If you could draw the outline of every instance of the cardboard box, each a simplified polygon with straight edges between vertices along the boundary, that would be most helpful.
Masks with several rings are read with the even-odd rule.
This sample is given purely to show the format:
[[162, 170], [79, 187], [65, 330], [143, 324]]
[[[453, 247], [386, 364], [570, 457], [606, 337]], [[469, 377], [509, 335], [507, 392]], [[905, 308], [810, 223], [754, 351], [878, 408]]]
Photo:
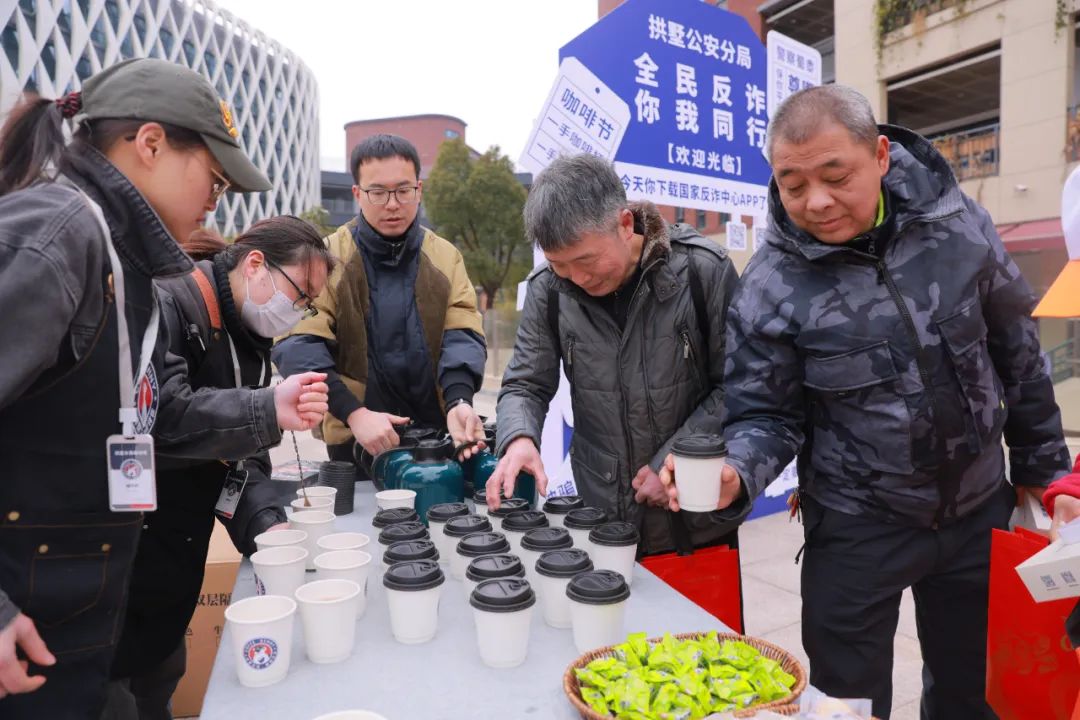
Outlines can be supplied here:
[[224, 612], [230, 601], [242, 556], [234, 547], [228, 533], [220, 522], [215, 521], [213, 534], [210, 542], [205, 574], [198, 605], [186, 633], [187, 659], [186, 671], [172, 698], [172, 716], [179, 718], [198, 715], [201, 711], [203, 700], [224, 627], [225, 621]]
[[1017, 572], [1035, 601], [1044, 602], [1073, 597], [1080, 597], [1080, 544], [1067, 544], [1057, 540], [1016, 567]]

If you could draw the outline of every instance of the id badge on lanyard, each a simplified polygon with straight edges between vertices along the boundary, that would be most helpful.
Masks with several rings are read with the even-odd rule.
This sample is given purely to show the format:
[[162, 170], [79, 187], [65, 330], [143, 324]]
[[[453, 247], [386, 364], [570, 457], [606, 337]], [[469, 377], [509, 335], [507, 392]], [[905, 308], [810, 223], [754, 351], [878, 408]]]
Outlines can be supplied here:
[[113, 243], [109, 229], [100, 206], [80, 191], [93, 212], [103, 233], [112, 270], [117, 321], [120, 404], [119, 419], [123, 433], [108, 436], [105, 449], [108, 471], [109, 509], [118, 512], [149, 512], [157, 509], [154, 443], [152, 435], [135, 433], [137, 414], [136, 391], [151, 364], [160, 322], [160, 312], [155, 291], [153, 298], [151, 317], [142, 340], [137, 377], [131, 361], [131, 343], [125, 308], [125, 289], [122, 265]]

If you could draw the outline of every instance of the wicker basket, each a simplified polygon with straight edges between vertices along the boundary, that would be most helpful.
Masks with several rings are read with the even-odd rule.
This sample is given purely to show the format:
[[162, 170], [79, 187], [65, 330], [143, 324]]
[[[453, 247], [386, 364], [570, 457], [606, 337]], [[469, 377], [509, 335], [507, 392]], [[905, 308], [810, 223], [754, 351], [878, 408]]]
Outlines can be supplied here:
[[[773, 644], [756, 638], [734, 634], [718, 633], [718, 639], [722, 642], [726, 640], [733, 640], [743, 642], [758, 650], [762, 655], [779, 663], [786, 672], [795, 677], [796, 682], [789, 695], [769, 703], [764, 703], [745, 710], [750, 712], [766, 709], [783, 714], [794, 714], [799, 707], [793, 704], [807, 687], [807, 674], [800, 662], [788, 652]], [[583, 668], [594, 660], [612, 655], [614, 651], [613, 645], [585, 653], [568, 666], [563, 678], [563, 688], [570, 701], [585, 720], [609, 720], [612, 716], [599, 714], [590, 708], [583, 700], [575, 669]], [[673, 637], [679, 640], [698, 640], [706, 635], [705, 632], [678, 634]], [[650, 638], [649, 643], [659, 642], [662, 638]]]

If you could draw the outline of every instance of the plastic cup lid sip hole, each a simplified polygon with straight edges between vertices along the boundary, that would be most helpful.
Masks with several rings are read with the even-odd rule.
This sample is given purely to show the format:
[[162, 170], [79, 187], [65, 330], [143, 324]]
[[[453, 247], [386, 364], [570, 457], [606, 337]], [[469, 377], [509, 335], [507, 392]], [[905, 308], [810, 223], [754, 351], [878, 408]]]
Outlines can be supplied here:
[[470, 596], [470, 603], [474, 608], [488, 612], [504, 613], [520, 611], [533, 606], [536, 602], [536, 596], [526, 579], [509, 577], [486, 580], [479, 583]]
[[542, 508], [545, 513], [564, 515], [572, 510], [585, 508], [585, 501], [579, 496], [573, 495], [548, 498]]
[[541, 575], [554, 578], [571, 578], [582, 573], [593, 570], [594, 566], [586, 551], [572, 548], [568, 549], [554, 550], [543, 553], [537, 561], [535, 570]]
[[387, 527], [381, 531], [378, 539], [381, 544], [386, 545], [390, 545], [397, 542], [413, 540], [430, 539], [429, 533], [426, 527], [418, 521], [393, 524]]
[[575, 529], [590, 529], [601, 525], [609, 521], [609, 516], [607, 512], [599, 508], [589, 507], [571, 510], [564, 516], [564, 523], [565, 527]]
[[421, 591], [437, 587], [445, 582], [445, 576], [437, 561], [428, 559], [397, 563], [390, 566], [383, 577], [383, 583], [386, 588], [401, 591]]
[[622, 575], [617, 572], [609, 570], [595, 570], [581, 573], [573, 577], [567, 585], [566, 595], [572, 600], [586, 604], [599, 605], [613, 604], [627, 599], [630, 595], [630, 589]]
[[639, 542], [639, 534], [637, 529], [633, 524], [626, 522], [613, 522], [602, 525], [591, 530], [589, 537], [590, 542], [600, 546], [619, 547], [635, 545]]
[[469, 563], [466, 573], [467, 578], [476, 582], [497, 578], [508, 577], [525, 577], [525, 569], [521, 560], [515, 555], [506, 553], [491, 555], [487, 555], [475, 558]]
[[727, 453], [726, 444], [723, 436], [715, 434], [707, 435], [693, 435], [680, 438], [676, 440], [672, 447], [672, 451], [674, 455], [690, 458], [701, 458], [705, 459], [726, 457]]
[[559, 527], [548, 527], [530, 530], [525, 533], [521, 542], [521, 547], [526, 550], [543, 552], [551, 550], [570, 548], [573, 543], [569, 531]]
[[449, 537], [456, 537], [461, 538], [471, 534], [492, 531], [492, 526], [490, 522], [487, 518], [477, 515], [465, 515], [452, 518], [447, 521], [443, 529], [444, 534]]
[[426, 514], [429, 522], [444, 523], [454, 517], [464, 516], [469, 514], [468, 506], [463, 503], [454, 502], [452, 503], [443, 503], [434, 505], [429, 508]]
[[419, 521], [419, 516], [413, 508], [404, 507], [381, 510], [377, 513], [372, 523], [375, 528], [384, 528], [394, 524]]
[[457, 554], [467, 557], [474, 557], [509, 552], [511, 548], [509, 542], [503, 534], [494, 532], [481, 532], [468, 535], [460, 540], [457, 546]]
[[503, 531], [525, 532], [532, 529], [547, 527], [549, 523], [547, 516], [542, 511], [530, 510], [517, 511], [506, 516], [503, 521]]
[[429, 540], [411, 540], [392, 544], [388, 547], [383, 556], [383, 560], [388, 566], [401, 562], [409, 562], [419, 560], [439, 560], [439, 554], [434, 543]]
[[521, 498], [511, 497], [501, 501], [499, 508], [490, 510], [490, 513], [498, 517], [503, 517], [515, 512], [527, 510], [529, 506], [529, 502]]

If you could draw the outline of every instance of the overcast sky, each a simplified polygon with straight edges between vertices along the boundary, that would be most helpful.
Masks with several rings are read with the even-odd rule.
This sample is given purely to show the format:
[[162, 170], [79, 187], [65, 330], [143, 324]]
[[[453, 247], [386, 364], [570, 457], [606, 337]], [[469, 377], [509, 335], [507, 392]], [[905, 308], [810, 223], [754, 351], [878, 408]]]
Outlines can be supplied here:
[[268, 2], [264, 0], [218, 0], [219, 6], [239, 16], [296, 52], [316, 76], [320, 91], [321, 154], [323, 170], [345, 170], [344, 124], [352, 120], [434, 112], [456, 116], [467, 122], [466, 141], [480, 152], [496, 144], [516, 162], [528, 138], [534, 116], [539, 112], [557, 72], [559, 48], [596, 21], [597, 0], [547, 0], [523, 3], [516, 0], [307, 0], [303, 2]]

